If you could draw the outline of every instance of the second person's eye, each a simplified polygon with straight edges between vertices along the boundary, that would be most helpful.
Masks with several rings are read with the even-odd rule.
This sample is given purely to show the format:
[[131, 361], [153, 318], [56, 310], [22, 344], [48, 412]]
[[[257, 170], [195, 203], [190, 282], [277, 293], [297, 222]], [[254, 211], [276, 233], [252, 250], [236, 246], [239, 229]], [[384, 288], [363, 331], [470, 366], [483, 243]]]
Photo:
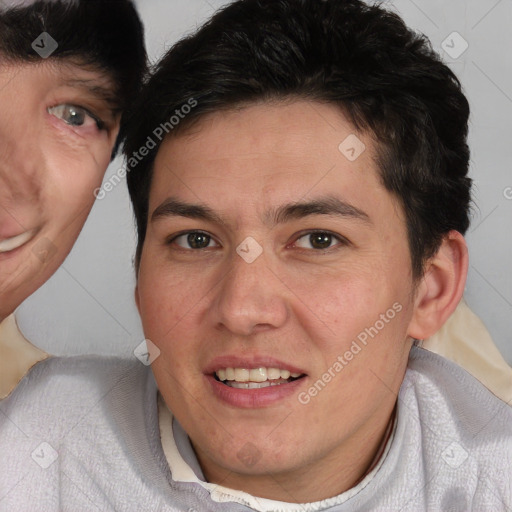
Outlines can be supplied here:
[[69, 104], [62, 104], [48, 108], [48, 112], [58, 118], [63, 120], [67, 124], [73, 127], [82, 127], [84, 128], [95, 127], [99, 130], [104, 129], [104, 123], [97, 117], [85, 108]]

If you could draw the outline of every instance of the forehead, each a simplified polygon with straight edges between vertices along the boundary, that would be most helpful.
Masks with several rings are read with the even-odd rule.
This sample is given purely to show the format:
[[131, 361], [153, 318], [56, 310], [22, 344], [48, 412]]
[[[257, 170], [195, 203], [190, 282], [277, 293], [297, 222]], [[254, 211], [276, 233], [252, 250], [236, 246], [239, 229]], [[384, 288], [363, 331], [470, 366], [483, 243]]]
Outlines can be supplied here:
[[[322, 140], [331, 147], [330, 156], [338, 156], [338, 142], [351, 133], [363, 140], [367, 135], [357, 133], [355, 128], [346, 118], [340, 109], [335, 105], [299, 99], [290, 99], [251, 104], [206, 115], [175, 139], [182, 148], [181, 142], [190, 145], [197, 143], [201, 145], [207, 138], [214, 145], [216, 152], [212, 157], [221, 156], [239, 157], [242, 153], [248, 157], [260, 150], [270, 151], [274, 155], [286, 155], [287, 157], [300, 156], [308, 153], [308, 149], [304, 144], [307, 140], [318, 145]], [[233, 139], [227, 139], [226, 132], [239, 135]], [[167, 142], [172, 145], [174, 140], [170, 138]]]
[[186, 132], [164, 140], [155, 161], [151, 200], [156, 200], [170, 189], [175, 193], [193, 196], [192, 191], [206, 200], [205, 193], [209, 188], [223, 186], [224, 192], [254, 198], [259, 194], [265, 200], [278, 193], [287, 195], [290, 200], [313, 193], [351, 186], [354, 193], [363, 194], [366, 187], [377, 188], [380, 183], [375, 157], [375, 146], [370, 136], [357, 132], [338, 107], [316, 102], [299, 100], [294, 102], [253, 105], [239, 109], [211, 114], [202, 119]]
[[103, 100], [114, 108], [118, 103], [116, 91], [117, 87], [110, 74], [92, 66], [83, 63], [75, 59], [54, 59], [50, 58], [42, 62], [11, 61], [0, 58], [0, 76], [3, 82], [16, 80], [16, 84], [35, 94], [58, 87], [72, 89], [82, 92], [99, 100]]

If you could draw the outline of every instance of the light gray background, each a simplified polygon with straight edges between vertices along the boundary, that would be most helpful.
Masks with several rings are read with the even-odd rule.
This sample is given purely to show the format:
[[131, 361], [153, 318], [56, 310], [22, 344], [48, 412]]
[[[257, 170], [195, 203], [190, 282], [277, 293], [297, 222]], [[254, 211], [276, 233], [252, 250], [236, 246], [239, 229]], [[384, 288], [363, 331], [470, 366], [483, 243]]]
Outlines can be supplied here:
[[[396, 0], [379, 2], [400, 13], [408, 25], [426, 34], [462, 81], [472, 108], [470, 143], [472, 151], [471, 175], [475, 181], [474, 192], [475, 208], [471, 227], [467, 237], [471, 256], [466, 298], [471, 307], [482, 318], [505, 358], [512, 364], [512, 275], [510, 268], [512, 249], [512, 128], [512, 0]], [[134, 279], [132, 260], [135, 243], [135, 235], [126, 187], [124, 181], [94, 206], [92, 213], [75, 247], [63, 265], [51, 279], [19, 308], [17, 315], [22, 331], [39, 346], [54, 354], [64, 355], [90, 353], [129, 355], [144, 338], [133, 299]], [[153, 63], [180, 37], [191, 32], [225, 2], [209, 0], [138, 0], [138, 8], [146, 27], [148, 53]], [[457, 58], [450, 57], [442, 48], [442, 42], [456, 30], [470, 46]], [[108, 169], [106, 180], [123, 164], [118, 158]], [[455, 35], [447, 40], [454, 52], [462, 48]]]

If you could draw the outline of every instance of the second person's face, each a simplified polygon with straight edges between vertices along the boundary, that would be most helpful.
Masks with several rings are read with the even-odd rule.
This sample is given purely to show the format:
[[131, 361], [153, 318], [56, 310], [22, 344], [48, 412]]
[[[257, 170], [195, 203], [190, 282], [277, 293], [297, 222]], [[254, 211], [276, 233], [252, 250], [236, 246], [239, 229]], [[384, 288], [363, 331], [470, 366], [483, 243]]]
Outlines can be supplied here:
[[52, 275], [70, 251], [94, 202], [94, 190], [100, 185], [109, 161], [118, 130], [119, 118], [108, 99], [113, 90], [113, 83], [99, 72], [86, 70], [77, 65], [47, 61], [37, 64], [2, 62], [0, 64], [0, 320], [11, 312]]

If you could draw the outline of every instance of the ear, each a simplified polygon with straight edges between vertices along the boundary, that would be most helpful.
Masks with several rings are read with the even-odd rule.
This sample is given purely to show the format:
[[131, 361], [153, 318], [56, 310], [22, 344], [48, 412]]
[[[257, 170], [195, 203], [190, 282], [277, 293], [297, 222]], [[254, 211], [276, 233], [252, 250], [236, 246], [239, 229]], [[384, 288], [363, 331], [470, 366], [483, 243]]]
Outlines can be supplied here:
[[408, 336], [417, 339], [425, 339], [436, 333], [442, 326], [455, 309], [462, 297], [464, 290], [468, 268], [468, 255], [467, 246], [464, 238], [458, 231], [451, 231], [445, 236], [437, 253], [429, 261], [416, 291], [415, 303], [413, 315], [409, 325]]

